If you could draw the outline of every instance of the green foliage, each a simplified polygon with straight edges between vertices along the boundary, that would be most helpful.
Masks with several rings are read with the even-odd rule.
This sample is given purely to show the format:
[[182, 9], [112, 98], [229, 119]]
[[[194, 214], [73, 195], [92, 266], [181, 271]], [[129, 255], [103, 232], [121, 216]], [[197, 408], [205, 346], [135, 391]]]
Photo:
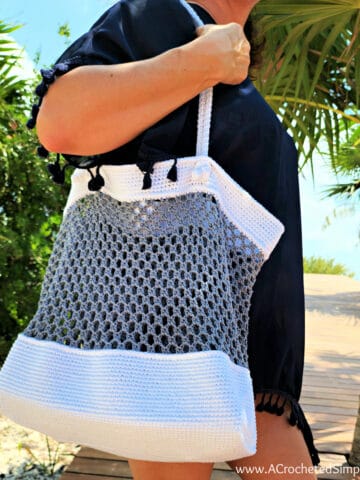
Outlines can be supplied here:
[[45, 435], [47, 451], [48, 453], [48, 460], [45, 462], [38, 458], [29, 445], [20, 441], [18, 444], [18, 450], [24, 449], [31, 457], [32, 461], [27, 462], [31, 469], [35, 467], [37, 471], [46, 478], [60, 478], [64, 465], [56, 466], [59, 462], [60, 458], [59, 451], [60, 447], [60, 443], [57, 444], [55, 451], [51, 449], [48, 435]]
[[[68, 186], [61, 187], [52, 182], [46, 168], [45, 160], [37, 156], [36, 149], [38, 142], [35, 132], [28, 129], [25, 125], [29, 115], [28, 106], [34, 99], [33, 91], [40, 78], [32, 82], [16, 80], [7, 84], [6, 89], [0, 89], [0, 179], [0, 253], [0, 362], [19, 331], [23, 330], [35, 312], [41, 287], [42, 280], [55, 236], [61, 220], [62, 208], [67, 198]], [[15, 67], [14, 58], [10, 55], [1, 55], [1, 50], [6, 42], [0, 42], [0, 70], [8, 72], [12, 77], [12, 68], [6, 69], [8, 61]]]
[[16, 97], [21, 93], [26, 83], [25, 81], [12, 73], [13, 69], [17, 65], [19, 58], [19, 54], [15, 43], [7, 36], [12, 32], [18, 29], [21, 25], [9, 26], [0, 20], [0, 98], [8, 103], [12, 103], [16, 101]]
[[313, 273], [330, 274], [345, 275], [352, 278], [356, 275], [352, 272], [348, 271], [347, 267], [342, 264], [338, 263], [333, 263], [336, 261], [332, 258], [328, 259], [321, 257], [310, 256], [312, 257], [304, 257], [303, 262], [304, 273]]
[[71, 34], [70, 28], [68, 23], [64, 23], [64, 24], [59, 26], [58, 30], [58, 34], [61, 36], [66, 38], [66, 44], [70, 44], [70, 40]]
[[64, 24], [59, 26], [58, 30], [58, 34], [67, 38], [71, 37], [70, 36], [70, 28], [68, 23], [66, 23]]
[[338, 183], [329, 187], [329, 188], [325, 190], [327, 196], [341, 195], [351, 200], [356, 195], [358, 201], [360, 198], [360, 127], [354, 127], [349, 133], [346, 141], [341, 146], [336, 164], [331, 166], [336, 175], [340, 174], [340, 175], [350, 178], [347, 183]]
[[360, 13], [358, 0], [304, 0], [297, 2], [290, 0], [262, 0], [254, 9], [259, 29], [264, 32], [267, 43], [263, 67], [256, 85], [275, 111], [281, 115], [284, 125], [291, 130], [291, 134], [304, 158], [303, 166], [309, 159], [312, 165], [313, 150], [317, 149], [320, 138], [326, 138], [332, 162], [335, 162], [341, 145], [340, 138], [340, 125], [343, 120], [350, 124], [360, 124], [359, 110], [360, 106]]

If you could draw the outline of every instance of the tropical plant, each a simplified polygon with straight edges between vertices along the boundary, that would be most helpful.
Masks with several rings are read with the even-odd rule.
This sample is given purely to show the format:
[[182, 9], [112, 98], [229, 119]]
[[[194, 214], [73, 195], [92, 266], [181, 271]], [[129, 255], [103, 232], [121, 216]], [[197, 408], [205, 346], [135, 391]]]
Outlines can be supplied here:
[[332, 166], [333, 170], [336, 175], [340, 175], [349, 179], [349, 181], [344, 183], [338, 183], [327, 188], [324, 192], [329, 196], [341, 195], [349, 199], [356, 197], [358, 201], [360, 198], [360, 127], [352, 129], [346, 141], [343, 142], [340, 148], [336, 164]]
[[[358, 214], [360, 207], [360, 127], [356, 126], [346, 132], [346, 140], [342, 142], [336, 162], [329, 162], [329, 168], [335, 175], [337, 183], [329, 186], [323, 190], [323, 198], [330, 197], [336, 197], [336, 205], [331, 214], [326, 216], [323, 229], [328, 228], [332, 223], [331, 217], [336, 218], [348, 216], [355, 216], [355, 218], [359, 218]], [[358, 234], [359, 246], [360, 244], [360, 229], [359, 227]]]
[[313, 153], [317, 148], [321, 137], [326, 138], [332, 163], [336, 164], [341, 146], [341, 121], [348, 126], [360, 123], [359, 107], [360, 89], [360, 13], [358, 0], [304, 0], [300, 1], [282, 0], [262, 0], [253, 10], [259, 27], [265, 34], [267, 46], [264, 53], [264, 68], [259, 73], [256, 85], [274, 110], [279, 113], [285, 126], [290, 130], [303, 159], [302, 168], [307, 161], [311, 161], [311, 169], [313, 175]]
[[26, 80], [20, 78], [16, 75], [13, 72], [14, 67], [17, 66], [20, 56], [16, 44], [12, 41], [8, 35], [22, 26], [20, 25], [10, 26], [0, 20], [0, 100], [9, 103], [15, 102], [13, 96], [22, 91], [26, 84]]

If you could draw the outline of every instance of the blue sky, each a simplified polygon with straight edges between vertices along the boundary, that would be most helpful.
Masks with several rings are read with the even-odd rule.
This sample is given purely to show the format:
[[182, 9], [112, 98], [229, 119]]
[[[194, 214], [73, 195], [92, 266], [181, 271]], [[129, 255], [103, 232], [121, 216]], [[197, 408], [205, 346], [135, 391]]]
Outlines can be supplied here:
[[[328, 258], [334, 258], [336, 262], [343, 263], [351, 271], [355, 273], [355, 278], [360, 280], [360, 245], [359, 232], [360, 228], [359, 205], [353, 214], [333, 216], [334, 209], [339, 207], [343, 200], [334, 198], [322, 199], [324, 195], [322, 191], [328, 186], [336, 182], [336, 178], [326, 165], [326, 160], [319, 156], [315, 156], [314, 160], [315, 172], [315, 185], [311, 178], [310, 168], [306, 168], [299, 177], [300, 187], [300, 197], [302, 213], [303, 248], [305, 256], [313, 255]], [[0, 18], [9, 23], [25, 25], [11, 35], [20, 45], [25, 47], [30, 60], [34, 59], [37, 52], [40, 52], [40, 59], [39, 68], [50, 65], [64, 50], [66, 46], [64, 39], [57, 34], [58, 27], [68, 21], [71, 31], [71, 42], [77, 38], [88, 29], [107, 8], [116, 2], [112, 0], [63, 0], [59, 1], [39, 0], [0, 0]], [[330, 226], [324, 229], [326, 217], [330, 218], [331, 222]]]

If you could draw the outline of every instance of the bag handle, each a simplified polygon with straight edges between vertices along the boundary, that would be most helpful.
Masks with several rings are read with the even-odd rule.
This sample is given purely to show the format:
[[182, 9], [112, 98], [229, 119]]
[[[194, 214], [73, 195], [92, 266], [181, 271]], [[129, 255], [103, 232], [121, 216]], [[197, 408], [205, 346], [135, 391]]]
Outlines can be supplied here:
[[[213, 87], [210, 87], [201, 92], [199, 98], [199, 103], [197, 124], [196, 156], [208, 156], [212, 109]], [[179, 0], [192, 16], [195, 22], [197, 27], [205, 24], [194, 9], [188, 4], [186, 0]]]

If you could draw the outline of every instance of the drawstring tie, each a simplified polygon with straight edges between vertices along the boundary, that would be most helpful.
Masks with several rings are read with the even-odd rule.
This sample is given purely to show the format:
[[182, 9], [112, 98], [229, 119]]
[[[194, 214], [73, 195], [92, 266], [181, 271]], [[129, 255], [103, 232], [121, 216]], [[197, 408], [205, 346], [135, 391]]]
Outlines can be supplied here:
[[96, 173], [95, 177], [94, 175], [90, 169], [91, 168], [86, 169], [90, 172], [91, 178], [88, 183], [88, 189], [91, 191], [97, 191], [101, 189], [105, 184], [104, 178], [101, 175], [99, 171], [101, 166], [102, 165], [98, 165], [96, 168]]
[[[142, 190], [149, 189], [151, 188], [152, 184], [151, 174], [155, 171], [153, 167], [156, 161], [156, 160], [148, 158], [148, 159], [137, 162], [136, 164], [144, 174]], [[178, 157], [174, 157], [174, 162], [167, 174], [167, 178], [172, 181], [177, 181], [177, 163]]]
[[174, 162], [172, 166], [168, 172], [167, 177], [169, 179], [174, 182], [177, 181], [177, 162], [178, 158], [176, 156], [174, 159]]
[[154, 170], [153, 167], [155, 160], [151, 159], [147, 159], [137, 162], [136, 165], [144, 172], [145, 172], [143, 179], [143, 183], [142, 190], [151, 188], [152, 183], [151, 176]]
[[51, 163], [47, 165], [47, 169], [48, 171], [51, 175], [53, 181], [58, 184], [64, 184], [65, 180], [65, 169], [69, 166], [71, 166], [69, 164], [65, 164], [61, 169], [60, 164], [60, 155], [58, 152], [56, 155], [56, 159], [55, 163]]

